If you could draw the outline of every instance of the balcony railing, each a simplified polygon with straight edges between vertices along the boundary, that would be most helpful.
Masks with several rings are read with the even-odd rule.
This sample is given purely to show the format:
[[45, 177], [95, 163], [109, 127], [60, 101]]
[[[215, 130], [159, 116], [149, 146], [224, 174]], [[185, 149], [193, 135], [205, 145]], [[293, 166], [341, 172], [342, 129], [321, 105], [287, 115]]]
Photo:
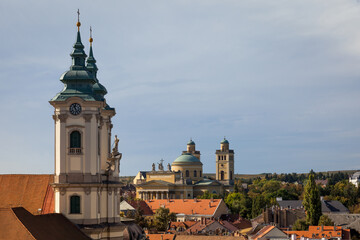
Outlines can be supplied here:
[[69, 151], [70, 154], [74, 154], [74, 155], [78, 154], [82, 154], [82, 148], [70, 148]]

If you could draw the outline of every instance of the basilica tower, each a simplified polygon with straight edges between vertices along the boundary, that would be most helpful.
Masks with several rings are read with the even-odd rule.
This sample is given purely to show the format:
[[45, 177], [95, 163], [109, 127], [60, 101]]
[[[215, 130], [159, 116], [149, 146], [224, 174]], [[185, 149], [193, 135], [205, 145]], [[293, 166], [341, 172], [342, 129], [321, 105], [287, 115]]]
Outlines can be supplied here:
[[220, 150], [216, 150], [216, 180], [220, 181], [221, 182], [225, 185], [233, 185], [234, 183], [234, 151], [231, 149], [229, 149], [229, 142], [225, 138], [221, 141], [220, 146]]
[[[88, 225], [87, 230], [92, 238], [98, 239], [90, 234], [92, 229], [103, 223], [119, 223], [120, 219], [119, 210], [119, 193], [121, 185], [119, 181], [119, 171], [121, 155], [118, 151], [118, 140], [116, 136], [113, 148], [111, 148], [111, 134], [112, 124], [111, 119], [115, 114], [115, 109], [108, 105], [104, 97], [107, 91], [97, 78], [97, 70], [96, 61], [93, 54], [92, 44], [93, 40], [90, 33], [90, 49], [88, 59], [84, 51], [84, 46], [81, 41], [80, 30], [81, 22], [77, 21], [77, 37], [71, 54], [72, 62], [70, 69], [60, 76], [60, 80], [64, 85], [64, 89], [51, 100], [50, 104], [54, 107], [55, 139], [55, 173], [53, 186], [55, 191], [55, 213], [61, 213], [73, 222], [80, 225]], [[107, 233], [111, 239], [111, 231], [107, 229]]]

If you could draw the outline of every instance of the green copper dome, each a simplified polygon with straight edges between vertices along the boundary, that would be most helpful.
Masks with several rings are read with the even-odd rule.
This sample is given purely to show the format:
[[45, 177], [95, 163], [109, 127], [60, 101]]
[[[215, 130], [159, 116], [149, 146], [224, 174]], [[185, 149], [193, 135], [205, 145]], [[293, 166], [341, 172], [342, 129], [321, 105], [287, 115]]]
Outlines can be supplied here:
[[175, 161], [171, 164], [174, 165], [182, 165], [193, 164], [197, 165], [202, 164], [199, 159], [192, 155], [193, 154], [188, 153], [184, 153], [184, 154], [175, 159]]
[[195, 143], [191, 138], [190, 141], [186, 144], [189, 145], [195, 145]]
[[221, 142], [221, 144], [229, 144], [228, 140], [227, 140], [224, 138]]

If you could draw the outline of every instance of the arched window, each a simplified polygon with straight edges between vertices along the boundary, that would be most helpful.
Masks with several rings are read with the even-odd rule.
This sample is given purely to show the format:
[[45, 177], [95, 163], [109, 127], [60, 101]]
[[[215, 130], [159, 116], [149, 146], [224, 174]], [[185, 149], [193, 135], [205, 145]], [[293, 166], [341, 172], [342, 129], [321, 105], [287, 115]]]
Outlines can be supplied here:
[[71, 196], [70, 199], [70, 213], [72, 214], [76, 214], [80, 213], [80, 196]]
[[198, 171], [194, 170], [194, 177], [197, 177], [197, 172]]
[[221, 171], [221, 178], [219, 179], [224, 180], [224, 171]]
[[75, 154], [81, 154], [81, 135], [79, 131], [72, 131], [70, 135], [70, 153]]
[[224, 160], [226, 160], [226, 156], [224, 156]]
[[186, 177], [189, 177], [189, 170], [186, 170]]
[[218, 160], [221, 160], [220, 157], [221, 156], [218, 156]]
[[233, 172], [232, 174], [232, 171], [230, 171], [230, 179], [231, 181], [233, 177], [232, 176]]

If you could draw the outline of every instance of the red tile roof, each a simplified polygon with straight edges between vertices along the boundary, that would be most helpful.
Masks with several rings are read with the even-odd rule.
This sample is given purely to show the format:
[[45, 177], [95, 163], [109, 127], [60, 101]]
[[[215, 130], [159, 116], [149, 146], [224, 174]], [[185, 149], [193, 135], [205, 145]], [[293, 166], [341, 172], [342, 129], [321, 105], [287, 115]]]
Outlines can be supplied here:
[[5, 208], [0, 209], [0, 239], [14, 239], [35, 240], [33, 239], [42, 240], [57, 240], [68, 239], [89, 240], [90, 238], [83, 233], [80, 229], [61, 214], [56, 214], [34, 215], [27, 211], [21, 207], [3, 209]]
[[16, 239], [29, 240], [33, 240], [35, 239], [21, 222], [19, 221], [14, 213], [11, 208], [0, 208], [0, 239]]
[[289, 235], [296, 234], [297, 239], [299, 239], [302, 237], [310, 238], [315, 239], [320, 239], [324, 237], [324, 238], [328, 239], [334, 237], [340, 237], [345, 240], [346, 239], [351, 239], [350, 236], [350, 230], [348, 229], [342, 229], [342, 227], [338, 226], [310, 226], [308, 231], [283, 231]]
[[258, 231], [255, 235], [251, 237], [254, 240], [256, 240], [261, 238], [268, 233], [273, 229], [275, 228], [275, 227], [271, 225], [268, 225], [264, 227]]
[[23, 207], [33, 214], [47, 213], [54, 212], [54, 208], [53, 191], [49, 184], [53, 182], [53, 175], [23, 175], [17, 174], [15, 175], [0, 175], [0, 207], [4, 208], [17, 207]]
[[189, 233], [195, 233], [200, 232], [207, 227], [216, 222], [215, 221], [215, 220], [205, 218], [200, 221], [197, 221], [196, 224], [195, 224], [185, 231], [187, 231]]
[[173, 212], [177, 214], [194, 215], [207, 215], [211, 216], [214, 215], [215, 211], [223, 199], [200, 199], [194, 200], [196, 199], [173, 199], [169, 200], [163, 199], [159, 200], [154, 200], [146, 201], [150, 208], [154, 211], [161, 207], [169, 208], [170, 212]]
[[222, 221], [220, 219], [220, 224], [221, 224], [231, 232], [233, 232], [239, 230], [238, 228], [228, 221], [224, 221], [226, 220]]
[[206, 236], [200, 235], [202, 236], [190, 235], [177, 235], [176, 238], [176, 240], [245, 240], [245, 238], [241, 236], [240, 237], [230, 236]]
[[175, 235], [173, 234], [147, 234], [147, 237], [151, 240], [173, 240], [175, 239]]
[[181, 226], [185, 228], [186, 229], [192, 226], [198, 222], [196, 221], [186, 221], [182, 222], [172, 222], [170, 223], [170, 227], [174, 227], [177, 228]]
[[153, 211], [152, 210], [145, 201], [141, 200], [135, 200], [131, 201], [126, 201], [136, 210], [138, 208], [139, 208], [143, 211], [143, 215], [145, 216], [149, 216], [153, 215]]

